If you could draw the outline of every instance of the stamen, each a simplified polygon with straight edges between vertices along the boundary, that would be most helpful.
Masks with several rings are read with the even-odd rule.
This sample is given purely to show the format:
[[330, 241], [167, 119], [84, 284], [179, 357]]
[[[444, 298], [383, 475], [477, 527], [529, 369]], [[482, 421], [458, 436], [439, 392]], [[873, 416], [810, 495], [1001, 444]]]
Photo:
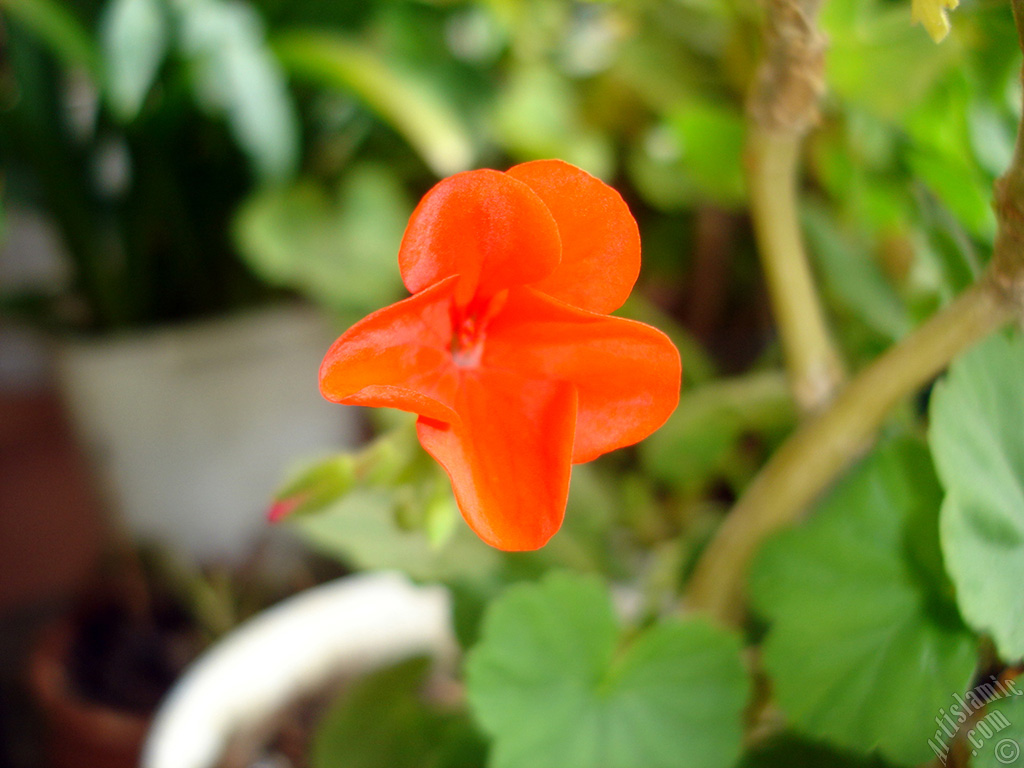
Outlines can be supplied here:
[[472, 314], [458, 322], [454, 325], [451, 346], [453, 360], [458, 367], [475, 367], [479, 365], [482, 356], [484, 336], [483, 330], [476, 314]]
[[485, 298], [475, 297], [468, 305], [460, 307], [457, 302], [453, 302], [450, 308], [450, 316], [452, 325], [451, 351], [454, 363], [461, 367], [476, 367], [480, 364], [488, 325], [505, 305], [508, 299], [508, 290], [504, 290]]

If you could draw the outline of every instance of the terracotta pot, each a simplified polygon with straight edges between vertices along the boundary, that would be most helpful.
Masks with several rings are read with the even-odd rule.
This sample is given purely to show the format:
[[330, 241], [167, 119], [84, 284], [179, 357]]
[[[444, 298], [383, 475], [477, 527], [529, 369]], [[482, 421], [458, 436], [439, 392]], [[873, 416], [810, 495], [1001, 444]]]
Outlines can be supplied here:
[[72, 624], [67, 621], [59, 621], [43, 631], [29, 659], [29, 690], [44, 716], [45, 750], [50, 768], [137, 768], [142, 745], [150, 723], [151, 717], [115, 709], [88, 701], [76, 693], [69, 678], [68, 663], [73, 635]]

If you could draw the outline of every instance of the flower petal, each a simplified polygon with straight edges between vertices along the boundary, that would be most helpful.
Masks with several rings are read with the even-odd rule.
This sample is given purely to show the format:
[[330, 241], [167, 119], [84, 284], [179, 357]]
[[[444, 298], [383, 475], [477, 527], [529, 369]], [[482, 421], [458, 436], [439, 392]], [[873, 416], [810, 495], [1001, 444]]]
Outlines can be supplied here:
[[506, 173], [524, 182], [544, 201], [557, 223], [562, 244], [561, 262], [557, 269], [532, 287], [574, 306], [600, 313], [611, 313], [625, 302], [637, 278], [640, 267], [640, 237], [636, 223], [626, 204], [616, 190], [581, 169], [559, 160], [540, 160], [517, 165]]
[[567, 500], [576, 410], [576, 395], [572, 385], [559, 382], [530, 380], [507, 371], [466, 370], [456, 399], [457, 422], [448, 424], [422, 417], [416, 426], [421, 444], [448, 472], [460, 510], [470, 527], [488, 544], [507, 551], [533, 550], [543, 546], [561, 525]]
[[493, 370], [512, 369], [524, 376], [574, 383], [578, 392], [578, 408], [573, 463], [583, 463], [609, 451], [638, 442], [663, 425], [678, 403], [681, 378], [681, 363], [678, 351], [663, 332], [642, 323], [576, 309], [528, 287], [510, 291], [507, 303], [489, 325], [481, 365]]
[[485, 169], [459, 173], [440, 182], [426, 194], [411, 216], [399, 251], [399, 263], [403, 279], [409, 291], [415, 293], [451, 275], [461, 276], [456, 295], [459, 303], [465, 305], [476, 294], [488, 296], [502, 289], [537, 281], [554, 271], [560, 259], [560, 244], [557, 225], [544, 203], [526, 184], [498, 171]]
[[456, 418], [452, 409], [458, 376], [450, 355], [451, 333], [450, 306], [457, 279], [450, 278], [416, 295], [371, 314], [345, 332], [331, 347], [322, 362], [319, 375], [321, 392], [326, 399], [343, 404], [391, 407], [438, 419], [449, 420]]

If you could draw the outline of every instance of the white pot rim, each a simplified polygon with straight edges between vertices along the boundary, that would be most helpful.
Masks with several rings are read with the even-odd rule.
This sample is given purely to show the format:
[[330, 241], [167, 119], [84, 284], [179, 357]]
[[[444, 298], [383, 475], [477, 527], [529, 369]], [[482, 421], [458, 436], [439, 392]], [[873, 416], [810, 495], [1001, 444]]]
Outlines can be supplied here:
[[440, 586], [415, 586], [398, 573], [371, 573], [347, 577], [302, 592], [246, 622], [207, 651], [188, 669], [159, 708], [145, 745], [140, 768], [211, 768], [221, 756], [229, 739], [241, 727], [269, 716], [277, 707], [344, 669], [364, 670], [422, 652], [444, 661], [454, 659], [457, 649], [450, 627], [450, 598]]

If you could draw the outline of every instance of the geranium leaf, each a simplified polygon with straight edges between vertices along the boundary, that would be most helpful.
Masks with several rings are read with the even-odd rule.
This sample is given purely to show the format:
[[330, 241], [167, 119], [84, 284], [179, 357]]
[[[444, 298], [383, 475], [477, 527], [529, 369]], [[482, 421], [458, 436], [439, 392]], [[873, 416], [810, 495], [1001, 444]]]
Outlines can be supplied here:
[[915, 441], [899, 440], [880, 448], [842, 481], [809, 521], [770, 540], [754, 563], [751, 588], [754, 605], [772, 623], [763, 647], [763, 663], [771, 677], [777, 702], [799, 732], [863, 754], [874, 750], [896, 762], [914, 764], [931, 756], [928, 740], [935, 732], [935, 717], [953, 694], [966, 690], [976, 660], [975, 641], [960, 621], [948, 592], [938, 553], [937, 518], [941, 495], [926, 448]]
[[485, 618], [480, 641], [467, 661], [468, 700], [480, 724], [494, 738], [490, 766], [501, 768], [727, 768], [738, 758], [742, 731], [741, 718], [748, 690], [737, 638], [700, 620], [663, 621], [624, 645], [607, 592], [598, 579], [554, 573], [538, 583], [513, 586], [492, 605]]
[[946, 379], [937, 386], [931, 400], [931, 445], [946, 496], [941, 513], [941, 545], [954, 584], [960, 609], [967, 622], [977, 630], [991, 634], [1001, 655], [1009, 660], [1024, 657], [1024, 592], [1020, 589], [1024, 579], [1024, 389], [1024, 336], [996, 335], [955, 361]]
[[825, 744], [804, 740], [787, 733], [783, 733], [755, 746], [744, 758], [737, 768], [792, 768], [797, 765], [801, 768], [886, 768], [890, 765], [876, 756], [864, 757], [836, 751]]
[[313, 768], [467, 768], [479, 765], [483, 759], [484, 747], [462, 711], [452, 711], [430, 696], [430, 659], [414, 658], [371, 674], [357, 681], [339, 697], [318, 725], [310, 746], [309, 765]]
[[1024, 765], [1024, 756], [1021, 751], [1024, 747], [1024, 690], [1018, 686], [1014, 688], [1014, 695], [998, 699], [988, 705], [982, 718], [968, 729], [965, 735], [967, 746], [972, 755], [971, 765], [975, 768], [1004, 768]]

